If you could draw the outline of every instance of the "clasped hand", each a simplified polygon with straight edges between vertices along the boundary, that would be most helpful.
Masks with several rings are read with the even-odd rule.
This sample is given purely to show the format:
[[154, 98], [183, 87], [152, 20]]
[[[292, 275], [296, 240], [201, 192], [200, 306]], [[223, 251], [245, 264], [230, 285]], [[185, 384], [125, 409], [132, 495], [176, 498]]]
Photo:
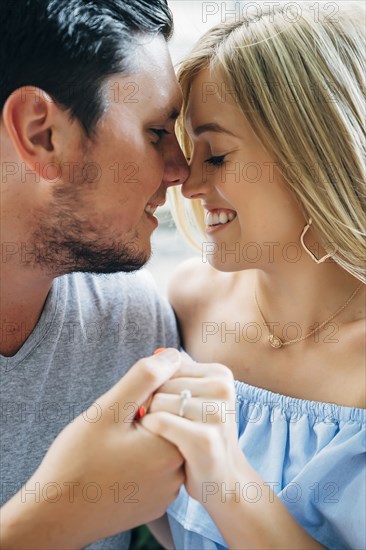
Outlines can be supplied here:
[[[97, 422], [88, 422], [84, 418], [92, 418], [95, 411], [89, 409], [77, 417], [60, 432], [51, 445], [38, 468], [27, 482], [28, 486], [68, 488], [71, 484], [74, 489], [71, 499], [66, 489], [61, 491], [60, 498], [56, 501], [43, 498], [36, 502], [32, 499], [24, 500], [20, 489], [2, 508], [1, 523], [1, 545], [5, 548], [80, 548], [90, 543], [160, 517], [177, 495], [183, 482], [190, 495], [202, 502], [203, 482], [228, 482], [237, 479], [237, 464], [243, 456], [238, 446], [235, 416], [235, 397], [233, 377], [229, 369], [219, 364], [196, 364], [188, 356], [168, 348], [164, 353], [139, 360], [119, 382], [95, 401], [102, 415]], [[130, 403], [141, 404], [151, 399], [148, 415], [137, 421], [132, 420], [130, 413]], [[83, 488], [91, 482], [99, 488], [102, 496], [95, 504], [84, 498]], [[186, 388], [193, 395], [186, 404], [183, 417], [179, 416], [182, 400], [180, 393]], [[137, 498], [132, 501], [119, 492], [132, 484], [137, 491]]]
[[[154, 393], [147, 414], [141, 421], [143, 427], [173, 443], [179, 450], [185, 460], [186, 488], [189, 495], [202, 503], [203, 483], [231, 483], [237, 478], [243, 456], [238, 444], [236, 417], [235, 388], [232, 372], [226, 367], [220, 364], [208, 364], [196, 363], [184, 352], [182, 362], [178, 371]], [[192, 396], [185, 403], [184, 416], [180, 416], [182, 401], [182, 390], [189, 390]]]

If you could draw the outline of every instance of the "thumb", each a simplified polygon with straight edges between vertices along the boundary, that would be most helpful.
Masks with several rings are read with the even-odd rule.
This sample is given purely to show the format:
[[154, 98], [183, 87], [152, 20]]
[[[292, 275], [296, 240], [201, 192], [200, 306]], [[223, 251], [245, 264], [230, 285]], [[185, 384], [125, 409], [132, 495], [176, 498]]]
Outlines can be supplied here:
[[144, 402], [179, 369], [182, 361], [182, 354], [177, 350], [173, 348], [168, 348], [156, 355], [141, 359], [132, 366], [131, 368], [104, 396], [108, 401], [112, 400], [121, 404], [128, 402], [132, 402], [139, 406]]

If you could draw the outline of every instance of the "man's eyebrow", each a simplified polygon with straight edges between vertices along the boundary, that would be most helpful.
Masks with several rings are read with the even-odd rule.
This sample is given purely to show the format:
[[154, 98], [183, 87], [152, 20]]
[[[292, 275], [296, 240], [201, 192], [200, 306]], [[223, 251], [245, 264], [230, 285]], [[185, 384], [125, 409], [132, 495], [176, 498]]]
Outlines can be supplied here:
[[168, 116], [168, 119], [171, 120], [176, 120], [180, 114], [180, 110], [175, 107], [174, 107]]
[[[160, 123], [164, 120], [166, 122], [171, 121], [175, 121], [178, 117], [180, 115], [180, 111], [178, 107], [176, 106], [175, 106], [168, 109], [162, 109], [160, 113], [157, 116], [155, 122], [153, 122], [154, 124], [159, 123]], [[160, 120], [160, 122], [157, 121]]]
[[220, 125], [217, 123], [206, 123], [195, 128], [193, 133], [197, 136], [205, 132], [209, 132], [226, 133], [234, 137], [238, 137], [236, 135], [229, 130], [224, 128]]
[[148, 119], [146, 122], [147, 127], [154, 126], [160, 126], [158, 127], [164, 126], [171, 121], [175, 122], [180, 114], [178, 107], [174, 107], [169, 109], [165, 109], [167, 108], [161, 110], [159, 114], [155, 113], [154, 118]]

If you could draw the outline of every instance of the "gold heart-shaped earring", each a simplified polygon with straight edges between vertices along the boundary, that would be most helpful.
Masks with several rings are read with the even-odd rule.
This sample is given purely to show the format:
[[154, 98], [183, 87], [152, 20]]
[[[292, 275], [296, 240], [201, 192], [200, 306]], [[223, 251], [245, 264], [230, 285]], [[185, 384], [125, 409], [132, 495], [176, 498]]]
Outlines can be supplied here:
[[309, 218], [309, 223], [305, 226], [300, 238], [301, 243], [304, 249], [310, 256], [315, 263], [319, 264], [323, 262], [328, 258], [332, 255], [329, 253], [325, 255], [321, 258], [319, 259], [314, 255], [312, 251], [310, 251], [304, 242], [304, 237], [310, 226], [312, 222], [312, 218]]

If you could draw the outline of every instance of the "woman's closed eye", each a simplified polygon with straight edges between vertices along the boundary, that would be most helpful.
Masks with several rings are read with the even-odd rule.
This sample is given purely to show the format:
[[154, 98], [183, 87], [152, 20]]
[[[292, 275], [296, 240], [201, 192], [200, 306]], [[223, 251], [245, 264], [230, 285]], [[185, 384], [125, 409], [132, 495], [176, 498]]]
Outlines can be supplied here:
[[223, 164], [226, 155], [221, 155], [223, 156], [213, 156], [206, 160], [205, 159], [205, 163], [215, 166], [219, 166]]

